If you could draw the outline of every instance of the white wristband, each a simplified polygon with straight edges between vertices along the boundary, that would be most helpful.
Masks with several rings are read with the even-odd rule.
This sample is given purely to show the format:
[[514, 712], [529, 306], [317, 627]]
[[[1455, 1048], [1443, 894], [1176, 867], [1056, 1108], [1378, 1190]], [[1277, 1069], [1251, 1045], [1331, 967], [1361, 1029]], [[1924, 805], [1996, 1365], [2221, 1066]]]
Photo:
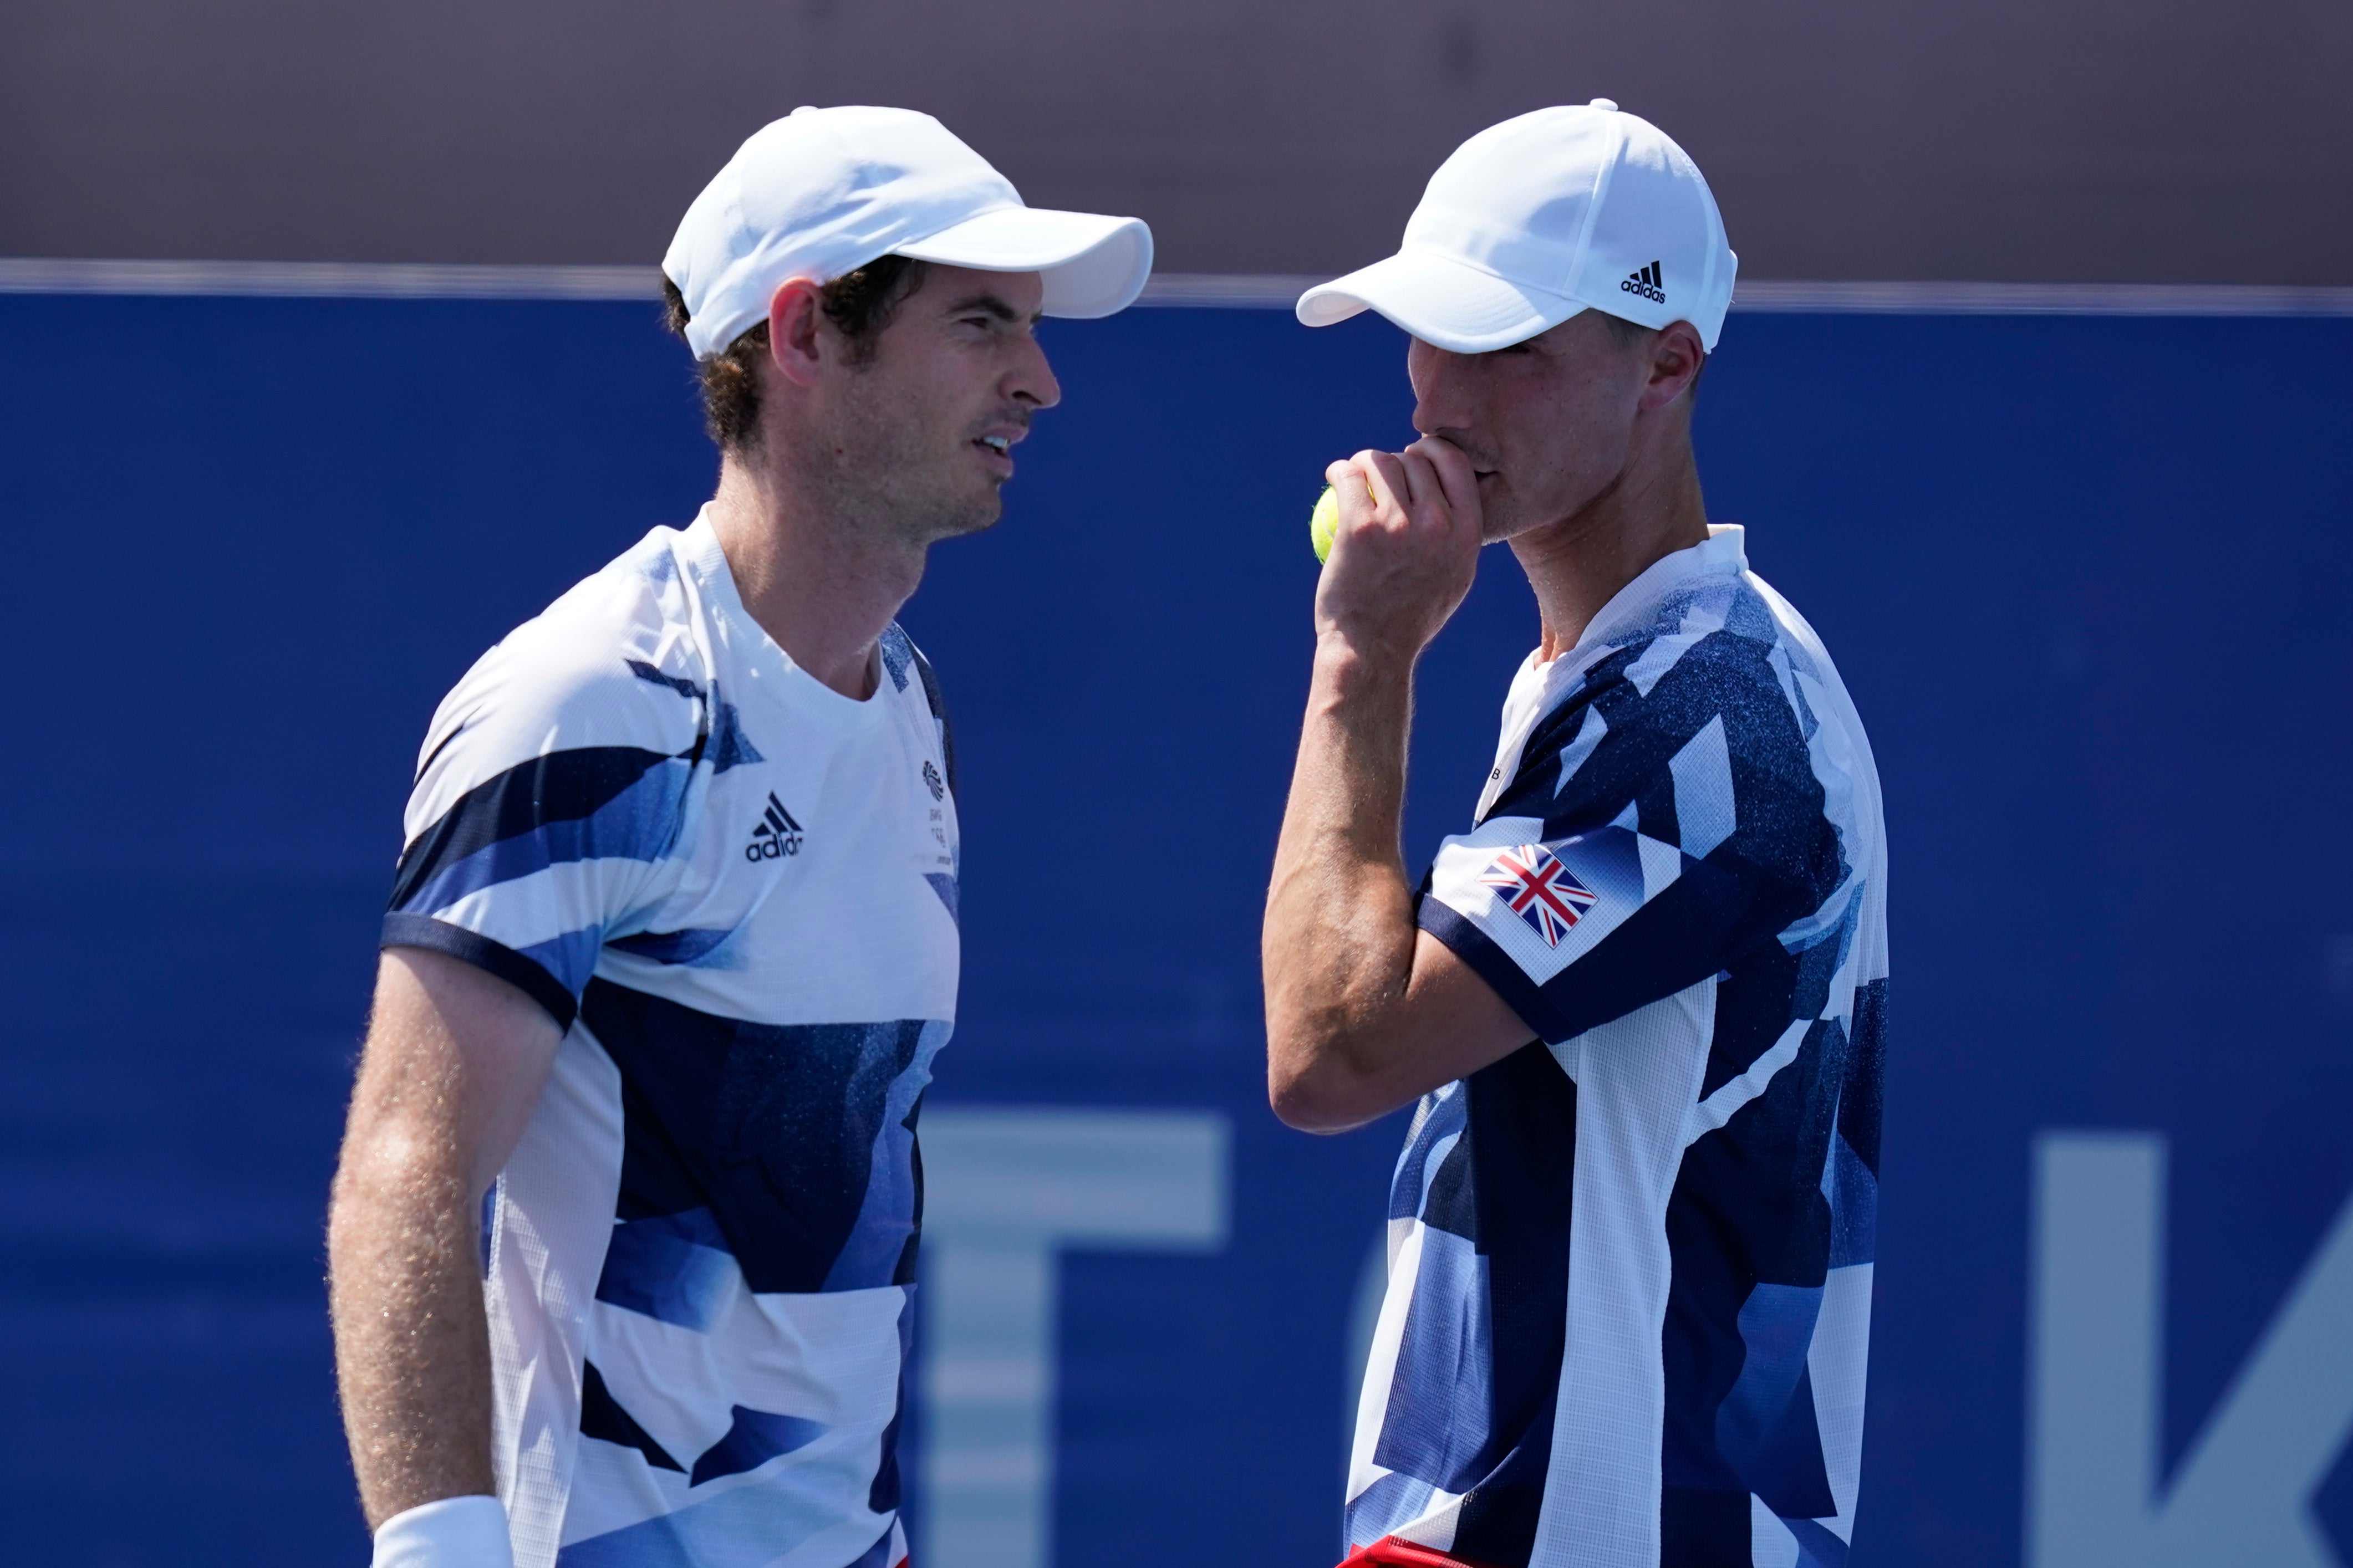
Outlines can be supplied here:
[[513, 1568], [507, 1517], [498, 1498], [475, 1495], [440, 1500], [414, 1508], [387, 1520], [375, 1530], [373, 1568]]

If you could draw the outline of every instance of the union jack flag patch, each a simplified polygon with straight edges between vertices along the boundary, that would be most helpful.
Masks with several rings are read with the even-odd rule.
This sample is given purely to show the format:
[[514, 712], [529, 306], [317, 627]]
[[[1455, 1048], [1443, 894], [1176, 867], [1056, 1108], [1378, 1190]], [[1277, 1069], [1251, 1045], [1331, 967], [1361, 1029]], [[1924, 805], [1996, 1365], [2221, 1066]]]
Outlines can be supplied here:
[[1479, 879], [1483, 884], [1504, 889], [1501, 900], [1532, 927], [1550, 947], [1556, 947], [1559, 942], [1598, 900], [1598, 895], [1584, 886], [1551, 851], [1542, 845], [1522, 845], [1504, 849]]

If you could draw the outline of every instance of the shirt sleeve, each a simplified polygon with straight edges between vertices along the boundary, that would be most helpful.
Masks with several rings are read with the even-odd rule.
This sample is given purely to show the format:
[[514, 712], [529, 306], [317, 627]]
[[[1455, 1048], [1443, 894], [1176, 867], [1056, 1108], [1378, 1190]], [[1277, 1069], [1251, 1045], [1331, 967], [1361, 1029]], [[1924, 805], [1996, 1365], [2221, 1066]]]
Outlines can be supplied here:
[[624, 656], [533, 646], [494, 648], [452, 691], [437, 715], [405, 818], [406, 840], [381, 937], [383, 945], [425, 947], [466, 961], [522, 989], [568, 1029], [607, 936], [625, 933], [663, 895], [702, 737], [707, 690], [700, 680]]
[[1771, 664], [1769, 644], [1719, 631], [1683, 651], [1663, 672], [1643, 667], [1644, 644], [1628, 647], [1599, 663], [1532, 732], [1516, 773], [1478, 826], [1440, 845], [1419, 907], [1419, 922], [1479, 973], [1542, 1039], [1556, 1044], [1676, 993], [1725, 968], [1822, 907], [1845, 879], [1838, 838], [1810, 756], [1808, 714]]

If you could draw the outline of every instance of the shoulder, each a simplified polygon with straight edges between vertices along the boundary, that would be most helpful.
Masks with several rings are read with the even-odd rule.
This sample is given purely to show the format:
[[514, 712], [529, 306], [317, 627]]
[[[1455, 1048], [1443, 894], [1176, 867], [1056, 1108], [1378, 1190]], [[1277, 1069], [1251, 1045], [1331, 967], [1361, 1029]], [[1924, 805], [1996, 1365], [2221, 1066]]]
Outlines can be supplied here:
[[463, 763], [454, 769], [459, 787], [518, 763], [558, 751], [615, 746], [671, 755], [690, 750], [704, 729], [711, 675], [706, 642], [692, 624], [692, 607], [669, 546], [673, 531], [660, 528], [597, 573], [585, 579], [483, 655], [442, 700], [420, 753], [420, 785], [440, 758]]
[[1639, 625], [1617, 629], [1579, 674], [1565, 682], [1533, 733], [1525, 756], [1530, 763], [1583, 733], [1598, 746], [1605, 740], [1615, 767], [1654, 771], [1671, 768], [1675, 756], [1713, 724], [1722, 729], [1726, 743], [1760, 763], [1772, 758], [1803, 764], [1805, 745], [1787, 637], [1767, 601], [1744, 580], [1722, 576], [1672, 595]]
[[1712, 578], [1672, 597], [1641, 626], [1627, 628], [1564, 689], [1535, 731], [1523, 754], [1521, 795], [1539, 798], [1556, 815], [1597, 824], [1622, 820], [1630, 809], [1643, 832], [1703, 860], [1718, 853], [1778, 868], [1791, 879], [1810, 884], [1835, 877], [1836, 858], [1830, 817], [1838, 803], [1826, 787], [1817, 738], [1820, 723], [1799, 678], [1816, 667], [1763, 593], [1744, 577]]
[[944, 786], [952, 792], [959, 789], [960, 778], [954, 730], [940, 684], [931, 664], [897, 623], [892, 623], [879, 641], [885, 674], [903, 702], [919, 703], [927, 718], [944, 769]]
[[919, 693], [936, 716], [944, 717], [944, 701], [936, 674], [931, 663], [895, 620], [886, 628], [878, 642], [886, 677], [897, 691]]

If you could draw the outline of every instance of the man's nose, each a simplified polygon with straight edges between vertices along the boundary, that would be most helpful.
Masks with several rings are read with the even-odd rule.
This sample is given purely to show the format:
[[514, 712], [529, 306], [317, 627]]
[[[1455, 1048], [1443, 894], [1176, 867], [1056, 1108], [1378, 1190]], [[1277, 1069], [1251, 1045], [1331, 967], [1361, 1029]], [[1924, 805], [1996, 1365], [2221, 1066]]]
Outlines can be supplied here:
[[1461, 426], [1464, 412], [1458, 395], [1460, 382], [1454, 371], [1461, 357], [1417, 339], [1409, 346], [1409, 382], [1418, 399], [1410, 422], [1419, 434], [1425, 436], [1440, 435]]
[[1008, 395], [1039, 409], [1053, 407], [1061, 400], [1061, 391], [1042, 346], [1033, 335], [1027, 339], [1027, 347], [1020, 362], [1009, 374], [1005, 389]]

